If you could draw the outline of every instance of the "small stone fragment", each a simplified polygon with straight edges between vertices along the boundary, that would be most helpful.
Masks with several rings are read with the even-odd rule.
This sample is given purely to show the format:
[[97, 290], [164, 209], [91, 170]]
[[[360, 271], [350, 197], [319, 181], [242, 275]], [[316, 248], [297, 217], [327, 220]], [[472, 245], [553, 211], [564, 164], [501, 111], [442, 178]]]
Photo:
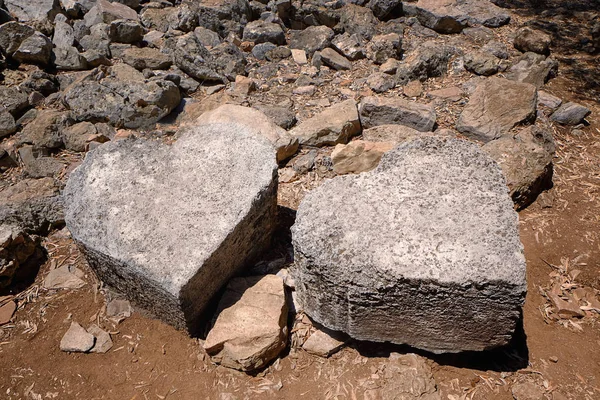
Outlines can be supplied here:
[[545, 55], [549, 55], [552, 38], [547, 34], [541, 31], [527, 27], [523, 27], [517, 31], [514, 41], [514, 47], [518, 50], [524, 53], [528, 52], [532, 52]]
[[291, 49], [292, 57], [297, 64], [300, 65], [305, 65], [308, 63], [305, 50], [299, 49]]
[[113, 347], [113, 343], [110, 334], [102, 329], [95, 324], [87, 328], [87, 332], [91, 334], [95, 337], [95, 343], [93, 347], [89, 351], [92, 353], [105, 353], [109, 351]]
[[106, 307], [106, 313], [108, 317], [126, 318], [130, 317], [132, 313], [132, 309], [131, 305], [129, 301], [124, 299], [114, 299], [109, 301]]
[[587, 116], [591, 114], [591, 110], [586, 107], [574, 102], [569, 102], [562, 105], [551, 115], [550, 119], [553, 121], [563, 125], [569, 125], [574, 126], [580, 124]]
[[397, 98], [384, 98], [371, 96], [363, 98], [359, 106], [359, 111], [363, 128], [370, 128], [378, 125], [397, 124], [404, 125], [423, 132], [432, 131], [436, 120], [436, 113], [432, 106], [426, 105]]
[[77, 275], [81, 275], [81, 271], [75, 267], [70, 265], [65, 265], [50, 271], [46, 277], [43, 284], [44, 288], [49, 289], [77, 289], [83, 287], [86, 283]]
[[304, 350], [311, 354], [326, 358], [340, 350], [346, 341], [343, 334], [330, 331], [326, 332], [320, 329], [313, 332], [302, 346]]
[[544, 388], [539, 386], [532, 382], [523, 382], [514, 384], [512, 388], [512, 394], [515, 400], [545, 400], [545, 392]]
[[67, 352], [88, 352], [94, 347], [95, 341], [95, 337], [84, 329], [81, 325], [76, 322], [71, 322], [70, 328], [69, 328], [60, 341], [60, 350]]
[[301, 145], [316, 146], [333, 145], [339, 143], [347, 143], [351, 137], [358, 135], [361, 131], [361, 126], [355, 101], [350, 99], [332, 106], [311, 118], [302, 122], [290, 131], [291, 135], [298, 138]]
[[498, 72], [499, 64], [499, 59], [493, 55], [485, 52], [476, 51], [465, 54], [464, 61], [465, 69], [478, 75], [489, 76], [494, 74]]
[[11, 300], [4, 303], [0, 306], [0, 326], [1, 326], [8, 323], [12, 318], [12, 317], [16, 310], [17, 306], [15, 302]]
[[326, 48], [320, 52], [321, 58], [324, 63], [330, 67], [336, 70], [348, 70], [352, 68], [352, 63], [347, 59], [343, 56], [338, 53], [334, 50], [330, 48]]

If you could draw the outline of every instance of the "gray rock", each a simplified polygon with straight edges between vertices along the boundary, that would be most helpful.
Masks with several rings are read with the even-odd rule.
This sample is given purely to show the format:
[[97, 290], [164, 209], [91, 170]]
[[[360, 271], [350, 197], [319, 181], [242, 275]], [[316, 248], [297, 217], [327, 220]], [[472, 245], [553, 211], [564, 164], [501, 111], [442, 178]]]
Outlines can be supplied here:
[[133, 48], [126, 49], [121, 56], [123, 62], [130, 65], [138, 70], [150, 69], [154, 70], [159, 69], [167, 69], [172, 65], [171, 57], [163, 53], [156, 49], [145, 47], [146, 48], [131, 47]]
[[91, 334], [95, 337], [95, 343], [93, 347], [89, 351], [92, 353], [105, 353], [109, 351], [113, 347], [113, 343], [109, 333], [102, 329], [98, 326], [94, 324], [87, 329], [87, 332]]
[[546, 55], [550, 55], [550, 47], [552, 39], [549, 35], [541, 31], [527, 27], [523, 27], [517, 31], [513, 43], [515, 48], [523, 53], [530, 52]]
[[61, 199], [60, 200], [59, 191], [52, 178], [44, 178], [40, 179], [25, 179], [14, 185], [0, 191], [0, 220], [7, 224], [12, 225], [20, 226], [28, 232], [37, 233], [43, 233], [47, 232], [49, 228], [57, 226], [64, 222], [64, 218]]
[[141, 41], [144, 35], [144, 29], [138, 21], [130, 20], [125, 20], [119, 19], [111, 22], [109, 26], [109, 37], [111, 41], [121, 43], [136, 43]]
[[542, 90], [538, 90], [538, 105], [541, 105], [549, 108], [554, 111], [555, 110], [562, 104], [562, 100], [559, 98], [549, 93]]
[[[514, 399], [515, 400], [542, 400], [546, 398], [546, 389], [540, 385], [533, 382], [525, 381], [527, 382], [522, 382], [516, 383], [512, 386], [511, 393]], [[553, 398], [561, 399], [560, 398], [553, 394]]]
[[13, 133], [16, 132], [17, 128], [15, 120], [13, 116], [9, 112], [5, 110], [0, 110], [0, 139]]
[[30, 23], [34, 21], [48, 22], [53, 20], [55, 15], [59, 12], [60, 9], [56, 0], [30, 0], [26, 1], [18, 0], [4, 0], [4, 4], [10, 13], [16, 17], [20, 22], [28, 22]]
[[352, 68], [352, 63], [347, 59], [343, 56], [334, 50], [330, 48], [326, 48], [320, 52], [320, 56], [323, 63], [332, 68], [336, 70], [348, 70]]
[[340, 143], [347, 143], [354, 136], [360, 134], [361, 130], [361, 125], [355, 101], [351, 99], [334, 105], [326, 109], [320, 113], [302, 122], [290, 131], [291, 135], [298, 138], [301, 145], [310, 146], [317, 146], [332, 145]]
[[371, 9], [353, 4], [346, 4], [340, 11], [340, 20], [337, 28], [341, 29], [342, 31], [351, 35], [355, 34], [362, 40], [369, 41], [377, 33], [376, 28], [379, 22], [377, 18], [374, 15]]
[[275, 148], [277, 161], [281, 162], [289, 158], [296, 153], [298, 146], [298, 139], [291, 135], [282, 128], [278, 126], [268, 117], [260, 111], [256, 109], [230, 104], [225, 104], [213, 110], [203, 113], [193, 124], [200, 126], [209, 124], [222, 123], [236, 124], [244, 126], [248, 129], [254, 130], [256, 135], [266, 138]]
[[227, 280], [243, 266], [249, 264], [268, 244], [275, 225], [277, 166], [271, 144], [255, 135], [252, 130], [236, 124], [215, 124], [189, 128], [170, 146], [147, 140], [129, 140], [106, 143], [88, 154], [83, 164], [71, 173], [64, 192], [66, 222], [74, 240], [81, 246], [91, 266], [102, 280], [162, 320], [176, 327], [196, 331], [205, 306]]
[[310, 58], [316, 51], [319, 51], [329, 47], [334, 36], [334, 33], [332, 29], [326, 26], [310, 26], [305, 29], [300, 31], [290, 31], [289, 44], [291, 49], [301, 49], [305, 51]]
[[261, 43], [253, 47], [252, 51], [252, 55], [259, 60], [265, 60], [267, 52], [268, 52], [278, 47], [275, 44], [268, 42], [265, 43]]
[[62, 130], [62, 139], [66, 149], [73, 151], [81, 152], [86, 151], [88, 143], [98, 136], [98, 132], [94, 124], [87, 122], [82, 122], [73, 125]]
[[8, 55], [12, 55], [19, 48], [23, 41], [35, 33], [35, 30], [29, 26], [15, 21], [0, 25], [0, 48], [2, 52]]
[[375, 17], [382, 20], [389, 16], [395, 12], [401, 10], [402, 6], [401, 0], [370, 0], [367, 5], [372, 11]]
[[87, 69], [87, 62], [85, 58], [81, 55], [75, 47], [71, 46], [67, 47], [58, 47], [54, 49], [53, 54], [53, 62], [58, 70], [69, 70], [74, 71], [79, 70], [83, 70]]
[[31, 273], [35, 274], [40, 265], [45, 261], [44, 257], [45, 251], [41, 244], [41, 239], [34, 235], [30, 235], [16, 224], [12, 224], [7, 221], [3, 221], [0, 225], [0, 290], [8, 289], [14, 281], [20, 278], [31, 277]]
[[75, 42], [75, 35], [74, 30], [71, 25], [65, 22], [59, 21], [55, 23], [53, 38], [52, 41], [54, 45], [58, 48], [67, 48], [73, 46]]
[[362, 125], [365, 129], [380, 125], [397, 124], [407, 126], [422, 132], [432, 131], [436, 121], [436, 113], [432, 106], [412, 102], [399, 98], [383, 98], [370, 96], [362, 99], [359, 108], [360, 117]]
[[338, 35], [332, 40], [331, 45], [335, 49], [341, 54], [348, 59], [353, 61], [364, 58], [366, 56], [364, 47], [362, 45], [357, 35], [350, 35], [346, 33]]
[[173, 61], [176, 66], [193, 78], [202, 81], [225, 81], [225, 76], [217, 71], [211, 54], [202, 44], [194, 33], [188, 33], [188, 34], [178, 37], [173, 48]]
[[217, 32], [212, 31], [203, 27], [198, 27], [194, 29], [194, 33], [197, 38], [203, 46], [208, 47], [215, 47], [217, 46], [222, 42]]
[[395, 59], [400, 58], [401, 50], [401, 39], [399, 35], [395, 33], [389, 33], [389, 34], [373, 36], [366, 47], [366, 53], [367, 57], [376, 64], [380, 65], [384, 63], [389, 59]]
[[6, 111], [8, 111], [11, 115], [16, 116], [28, 107], [28, 95], [18, 87], [12, 86], [0, 86], [0, 103]]
[[292, 128], [297, 122], [295, 113], [291, 109], [287, 107], [274, 105], [258, 104], [254, 104], [253, 107], [259, 110], [269, 117], [275, 124], [284, 129], [288, 130]]
[[464, 59], [464, 63], [465, 69], [478, 75], [490, 76], [498, 72], [499, 66], [499, 59], [490, 53], [478, 51], [473, 51], [465, 54]]
[[52, 157], [46, 157], [42, 156], [37, 158], [33, 150], [33, 146], [21, 146], [18, 151], [23, 167], [25, 173], [28, 177], [35, 178], [51, 177], [56, 176], [64, 169], [65, 165], [57, 159]]
[[132, 67], [125, 64], [117, 64], [109, 69], [105, 77], [97, 82], [91, 75], [70, 86], [64, 93], [64, 101], [71, 111], [72, 116], [79, 121], [108, 122], [116, 126], [123, 126], [129, 128], [135, 128], [154, 123], [170, 113], [180, 103], [181, 95], [176, 85], [172, 82], [162, 79], [146, 80], [143, 75]]
[[591, 110], [584, 106], [574, 102], [569, 102], [560, 106], [550, 117], [551, 121], [557, 122], [563, 125], [577, 125], [583, 122], [584, 119], [590, 114], [591, 114]]
[[502, 9], [486, 0], [420, 0], [415, 5], [417, 18], [421, 24], [440, 33], [448, 34], [461, 32], [466, 26], [482, 25], [489, 27], [498, 27], [507, 24], [510, 20], [510, 16]]
[[52, 52], [52, 42], [46, 36], [38, 32], [36, 32], [24, 40], [16, 51], [12, 55], [13, 58], [21, 63], [38, 64], [44, 66], [49, 63]]
[[256, 44], [268, 42], [280, 45], [285, 44], [285, 35], [280, 25], [275, 23], [271, 23], [261, 20], [257, 20], [248, 23], [244, 29], [243, 36], [243, 40], [254, 42]]
[[278, 356], [281, 351], [286, 347], [287, 335], [287, 315], [288, 311], [282, 278], [275, 275], [268, 275], [261, 277], [235, 278], [229, 282], [225, 293], [219, 303], [218, 316], [204, 343], [204, 349], [211, 356], [213, 361], [224, 366], [245, 371], [251, 371], [262, 368]]
[[508, 79], [520, 82], [529, 83], [539, 88], [543, 86], [546, 82], [557, 74], [558, 66], [558, 62], [550, 57], [546, 58], [545, 56], [530, 52], [528, 52], [516, 59], [514, 64], [509, 69], [505, 76]]
[[106, 308], [106, 315], [109, 317], [123, 318], [124, 319], [130, 317], [133, 311], [130, 303], [128, 300], [120, 299], [113, 299], [107, 303]]
[[23, 128], [19, 136], [19, 144], [30, 144], [34, 146], [34, 150], [46, 150], [57, 149], [63, 147], [61, 132], [63, 128], [67, 126], [71, 123], [68, 112], [57, 111], [48, 109], [39, 111], [35, 119]]
[[95, 337], [89, 333], [79, 324], [75, 322], [71, 322], [71, 325], [60, 341], [60, 350], [67, 352], [87, 352], [93, 348], [95, 343]]
[[292, 234], [294, 249], [296, 291], [305, 312], [313, 319], [330, 329], [344, 331], [355, 339], [406, 344], [437, 353], [489, 349], [509, 343], [518, 321], [526, 290], [525, 260], [518, 230], [518, 219], [498, 165], [474, 144], [463, 140], [443, 140], [430, 137], [407, 142], [384, 155], [379, 167], [371, 172], [331, 179], [307, 194], [299, 206]]
[[[144, 27], [158, 31], [164, 33], [168, 31], [170, 27], [170, 22], [175, 19], [178, 24], [179, 20], [173, 14], [178, 10], [171, 7], [161, 8], [151, 8], [147, 7], [140, 15], [140, 20]], [[197, 14], [196, 16], [195, 23], [197, 23]]]
[[92, 27], [100, 23], [109, 24], [113, 21], [121, 19], [127, 20], [138, 21], [138, 16], [135, 10], [125, 5], [115, 2], [110, 2], [107, 0], [97, 0], [95, 5], [89, 12], [85, 14], [84, 19], [85, 23], [88, 27]]
[[405, 58], [397, 68], [396, 77], [400, 84], [405, 84], [410, 81], [417, 80], [424, 81], [428, 78], [433, 77], [437, 77], [445, 75], [448, 69], [448, 61], [451, 55], [450, 49], [433, 41], [429, 41], [422, 44], [405, 57]]
[[495, 56], [500, 59], [505, 60], [509, 58], [508, 47], [503, 43], [495, 40], [491, 40], [482, 47], [482, 51], [486, 52]]
[[478, 85], [460, 116], [456, 125], [457, 130], [470, 138], [486, 142], [493, 140], [505, 134], [516, 125], [534, 121], [536, 116], [537, 98], [537, 92], [535, 86], [525, 83], [514, 82], [503, 78], [489, 78]]
[[515, 135], [506, 135], [483, 146], [483, 148], [501, 167], [514, 203], [518, 210], [522, 209], [533, 203], [541, 192], [552, 187], [553, 167], [552, 161], [555, 151], [555, 145], [551, 132], [532, 126], [523, 129]]
[[395, 79], [389, 75], [381, 72], [377, 72], [370, 75], [367, 79], [367, 84], [371, 90], [372, 90], [376, 93], [382, 93], [387, 91], [395, 87], [396, 83]]

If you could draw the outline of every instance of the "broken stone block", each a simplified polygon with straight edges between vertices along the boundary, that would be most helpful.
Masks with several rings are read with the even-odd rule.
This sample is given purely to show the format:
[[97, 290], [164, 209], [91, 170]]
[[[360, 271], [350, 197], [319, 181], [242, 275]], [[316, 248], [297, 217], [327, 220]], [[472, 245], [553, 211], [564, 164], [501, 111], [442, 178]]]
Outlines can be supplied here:
[[88, 352], [94, 347], [95, 341], [95, 337], [84, 329], [81, 325], [76, 322], [72, 322], [69, 328], [60, 341], [60, 350], [67, 352]]
[[330, 331], [326, 332], [322, 330], [317, 330], [313, 332], [302, 346], [303, 349], [309, 353], [326, 358], [340, 350], [346, 342], [344, 335]]
[[363, 128], [369, 128], [380, 125], [397, 124], [404, 125], [422, 132], [432, 131], [436, 121], [436, 113], [432, 106], [409, 101], [398, 98], [384, 98], [371, 96], [363, 98], [359, 106], [359, 110], [361, 121]]
[[225, 293], [220, 301], [218, 315], [214, 326], [209, 333], [204, 344], [204, 348], [214, 361], [224, 366], [245, 371], [251, 371], [261, 368], [278, 356], [281, 351], [285, 348], [287, 339], [287, 308], [283, 282], [281, 278], [275, 275], [231, 279]]
[[187, 127], [173, 145], [146, 140], [129, 139], [106, 143], [88, 154], [83, 164], [71, 173], [64, 191], [65, 220], [74, 240], [80, 247], [99, 278], [136, 304], [173, 326], [194, 332], [208, 302], [233, 274], [253, 260], [269, 243], [275, 225], [277, 172], [274, 149], [267, 140], [256, 135], [254, 130], [238, 124], [213, 124]]
[[334, 105], [314, 116], [302, 122], [290, 131], [291, 135], [298, 138], [301, 145], [316, 146], [333, 145], [339, 143], [347, 143], [351, 137], [358, 135], [361, 131], [361, 125], [355, 101], [351, 99]]
[[294, 250], [296, 291], [304, 310], [312, 319], [330, 329], [344, 332], [356, 339], [409, 345], [437, 353], [486, 350], [509, 343], [519, 319], [526, 292], [525, 260], [518, 230], [518, 219], [499, 166], [475, 144], [464, 140], [427, 137], [407, 142], [386, 153], [375, 170], [363, 174], [333, 178], [308, 193], [299, 206], [292, 236]]

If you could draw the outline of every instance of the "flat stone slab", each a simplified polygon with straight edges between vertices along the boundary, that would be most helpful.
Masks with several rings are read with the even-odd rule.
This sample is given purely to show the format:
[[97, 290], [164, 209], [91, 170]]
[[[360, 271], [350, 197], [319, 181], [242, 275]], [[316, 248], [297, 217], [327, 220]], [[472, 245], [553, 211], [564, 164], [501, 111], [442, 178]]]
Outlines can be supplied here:
[[336, 177], [309, 193], [300, 204], [292, 231], [296, 266], [294, 274], [298, 299], [309, 316], [329, 329], [345, 332], [355, 339], [406, 344], [438, 353], [488, 349], [507, 344], [512, 337], [526, 293], [525, 261], [518, 231], [518, 219], [499, 166], [475, 144], [464, 140], [427, 137], [407, 142], [385, 154], [376, 170], [358, 175]]
[[234, 273], [249, 262], [268, 245], [275, 224], [277, 167], [274, 147], [265, 139], [257, 136], [254, 131], [237, 124], [214, 124], [197, 127], [189, 127], [172, 146], [145, 140], [126, 140], [108, 143], [89, 153], [83, 164], [71, 174], [64, 192], [66, 224], [76, 242], [80, 245], [90, 264], [102, 280], [127, 296], [131, 301], [178, 328], [186, 327], [193, 332], [206, 304]]

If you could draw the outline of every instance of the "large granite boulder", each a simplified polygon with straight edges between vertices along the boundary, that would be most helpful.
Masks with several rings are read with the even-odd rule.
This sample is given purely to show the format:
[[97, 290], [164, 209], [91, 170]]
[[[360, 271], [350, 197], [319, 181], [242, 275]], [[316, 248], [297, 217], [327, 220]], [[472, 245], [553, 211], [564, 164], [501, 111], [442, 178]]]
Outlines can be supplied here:
[[518, 231], [518, 219], [499, 166], [476, 145], [464, 140], [429, 137], [408, 142], [385, 154], [375, 171], [351, 176], [336, 177], [309, 193], [300, 204], [292, 231], [296, 269], [294, 274], [299, 302], [310, 317], [330, 329], [342, 331], [359, 340], [400, 343], [439, 353], [488, 349], [507, 344], [511, 338], [519, 318], [526, 290], [525, 261]]
[[257, 256], [268, 244], [275, 224], [277, 172], [274, 149], [270, 143], [240, 124], [214, 124], [198, 127], [189, 127], [172, 146], [148, 140], [127, 140], [107, 143], [88, 154], [83, 164], [70, 175], [64, 193], [66, 223], [75, 241], [80, 245], [90, 264], [102, 280], [165, 322], [195, 332], [203, 310], [209, 301], [231, 276]]

